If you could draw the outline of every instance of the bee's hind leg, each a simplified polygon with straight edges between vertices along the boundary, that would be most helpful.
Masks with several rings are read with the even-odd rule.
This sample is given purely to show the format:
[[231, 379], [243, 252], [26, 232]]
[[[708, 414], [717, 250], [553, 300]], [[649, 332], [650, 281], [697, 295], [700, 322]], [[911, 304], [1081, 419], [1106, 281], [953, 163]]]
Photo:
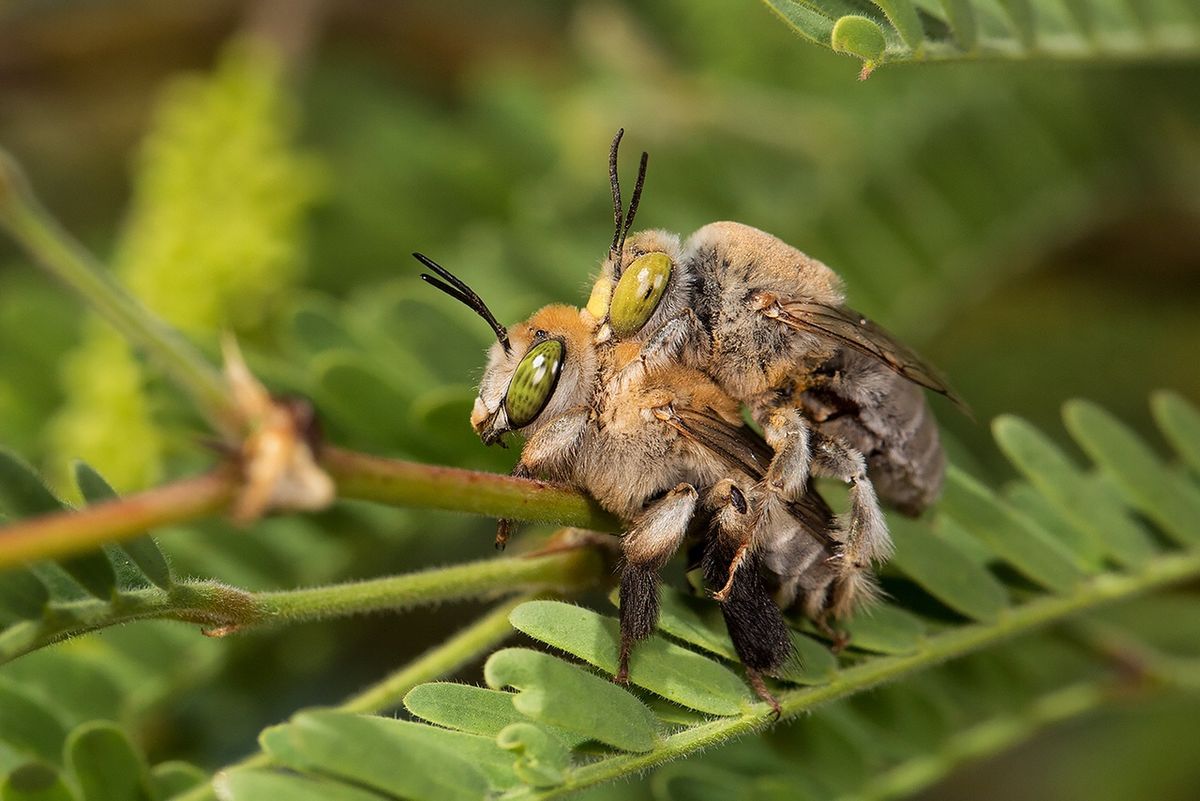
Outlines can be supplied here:
[[[749, 545], [752, 523], [745, 495], [732, 481], [723, 481], [715, 486], [706, 502], [715, 508], [702, 566], [706, 580], [712, 584], [727, 580], [729, 590], [721, 607], [729, 634], [740, 659], [745, 667], [752, 689], [779, 714], [779, 704], [764, 684], [763, 675], [779, 669], [793, 655], [789, 628], [760, 574], [757, 554]], [[740, 557], [740, 569], [731, 570], [732, 562]]]
[[762, 527], [771, 525], [772, 516], [780, 513], [787, 514], [782, 506], [785, 501], [797, 500], [807, 492], [811, 458], [809, 426], [796, 409], [779, 409], [770, 412], [763, 425], [765, 439], [775, 452], [764, 479], [754, 494], [758, 498], [751, 516], [751, 534], [735, 554], [730, 563], [729, 574], [723, 586], [713, 597], [721, 602], [727, 600], [737, 572], [742, 566], [751, 543], [758, 540], [756, 534]]
[[697, 493], [694, 487], [686, 483], [680, 485], [652, 504], [642, 513], [622, 539], [623, 560], [620, 568], [619, 609], [620, 635], [619, 665], [614, 681], [627, 684], [630, 654], [634, 645], [649, 636], [656, 627], [659, 609], [658, 590], [658, 573], [682, 543], [695, 509]]
[[761, 504], [765, 509], [779, 500], [798, 500], [807, 490], [810, 475], [830, 477], [847, 483], [850, 488], [850, 509], [848, 530], [837, 559], [845, 564], [847, 571], [868, 569], [871, 562], [887, 560], [892, 550], [891, 539], [873, 484], [868, 475], [863, 454], [839, 440], [811, 430], [808, 422], [795, 408], [773, 409], [763, 422], [764, 437], [776, 452], [767, 471]]
[[[871, 563], [886, 560], [892, 553], [892, 541], [873, 485], [866, 472], [866, 461], [862, 453], [834, 438], [817, 434], [812, 437], [812, 470], [814, 474], [827, 476], [844, 481], [850, 486], [850, 510], [847, 530], [842, 544], [835, 558], [842, 566], [843, 579], [853, 584], [862, 584], [859, 575], [870, 569]], [[855, 586], [848, 591], [854, 593], [865, 588]]]

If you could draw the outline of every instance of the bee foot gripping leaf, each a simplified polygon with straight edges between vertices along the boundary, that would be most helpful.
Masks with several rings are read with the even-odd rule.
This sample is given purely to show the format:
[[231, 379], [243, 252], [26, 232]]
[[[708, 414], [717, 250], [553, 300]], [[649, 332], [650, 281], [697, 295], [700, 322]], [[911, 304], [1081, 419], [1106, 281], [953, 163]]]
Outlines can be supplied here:
[[312, 511], [324, 508], [333, 501], [335, 494], [333, 481], [316, 462], [315, 421], [311, 407], [303, 400], [274, 398], [249, 370], [234, 340], [229, 336], [223, 344], [226, 378], [240, 418], [239, 422], [244, 435], [240, 455], [244, 484], [234, 506], [233, 517], [240, 522], [249, 522], [272, 510], [295, 510]]

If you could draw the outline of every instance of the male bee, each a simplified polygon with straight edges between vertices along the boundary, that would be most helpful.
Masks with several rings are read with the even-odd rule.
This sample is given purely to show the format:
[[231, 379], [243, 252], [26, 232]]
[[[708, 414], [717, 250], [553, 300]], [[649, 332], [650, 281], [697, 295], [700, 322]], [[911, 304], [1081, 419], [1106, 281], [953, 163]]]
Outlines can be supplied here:
[[[421, 278], [477, 311], [496, 333], [471, 417], [472, 426], [486, 444], [496, 443], [509, 431], [526, 437], [514, 475], [562, 481], [587, 491], [605, 508], [631, 523], [622, 540], [623, 558], [620, 573], [620, 662], [616, 680], [627, 681], [632, 647], [654, 630], [658, 614], [657, 574], [690, 534], [700, 537], [706, 581], [723, 584], [733, 572], [722, 608], [731, 638], [757, 693], [774, 703], [761, 678], [780, 667], [792, 653], [789, 631], [761, 576], [756, 552], [744, 555], [742, 569], [731, 572], [731, 564], [748, 535], [752, 508], [772, 457], [771, 448], [742, 420], [740, 406], [701, 371], [680, 364], [634, 375], [627, 368], [642, 357], [637, 342], [595, 342], [600, 323], [589, 311], [563, 305], [549, 305], [510, 329], [500, 325], [484, 303], [465, 283], [425, 256], [413, 255], [432, 271]], [[797, 492], [768, 522], [772, 541], [786, 542], [794, 556], [813, 566], [799, 591], [823, 600], [839, 576], [830, 561], [835, 554], [832, 513], [816, 493]]]
[[[674, 234], [654, 229], [628, 236], [628, 226], [614, 238], [586, 308], [599, 323], [597, 338], [636, 343], [641, 353], [627, 366], [625, 380], [683, 364], [704, 372], [728, 395], [745, 406], [775, 452], [757, 495], [756, 521], [732, 562], [730, 582], [747, 554], [758, 551], [777, 582], [780, 603], [790, 606], [806, 566], [783, 544], [772, 539], [777, 530], [766, 524], [778, 503], [805, 493], [811, 475], [832, 477], [849, 484], [851, 509], [835, 558], [842, 580], [831, 585], [827, 611], [837, 618], [846, 614], [872, 587], [867, 567], [888, 557], [892, 544], [876, 495], [905, 514], [918, 515], [940, 492], [944, 467], [937, 426], [924, 400], [923, 387], [962, 403], [936, 371], [882, 328], [846, 306], [841, 280], [829, 267], [765, 232], [734, 222], [717, 222], [702, 227], [683, 242]], [[618, 149], [623, 130], [611, 142], [609, 171], [616, 211], [619, 215]], [[640, 195], [647, 155], [643, 153], [635, 195]], [[728, 582], [716, 595], [723, 599], [731, 587]]]

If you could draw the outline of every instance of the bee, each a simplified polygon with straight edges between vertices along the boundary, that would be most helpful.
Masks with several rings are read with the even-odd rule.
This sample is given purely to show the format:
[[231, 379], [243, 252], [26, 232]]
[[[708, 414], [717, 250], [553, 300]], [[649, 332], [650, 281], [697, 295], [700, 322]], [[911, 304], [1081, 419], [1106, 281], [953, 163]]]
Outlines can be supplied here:
[[[619, 380], [642, 380], [642, 376], [684, 365], [702, 371], [729, 397], [745, 406], [774, 452], [757, 495], [756, 520], [732, 560], [730, 575], [716, 597], [725, 599], [748, 554], [757, 552], [775, 579], [781, 604], [791, 606], [803, 581], [804, 563], [776, 538], [779, 530], [767, 524], [778, 505], [807, 493], [810, 476], [830, 477], [850, 485], [850, 510], [834, 560], [841, 575], [823, 612], [842, 618], [873, 589], [868, 567], [889, 558], [892, 546], [880, 500], [912, 517], [921, 513], [940, 493], [945, 461], [936, 424], [922, 389], [945, 395], [965, 410], [965, 405], [936, 370], [881, 327], [847, 306], [841, 280], [831, 268], [767, 233], [737, 222], [717, 222], [704, 226], [683, 241], [673, 233], [652, 229], [629, 236], [629, 225], [619, 226], [586, 308], [599, 323], [596, 340], [637, 344], [639, 354]], [[623, 129], [615, 135], [608, 156], [615, 215], [620, 213], [617, 161]], [[648, 155], [643, 152], [635, 197], [640, 198]]]
[[[636, 643], [653, 633], [658, 617], [658, 573], [690, 537], [698, 542], [705, 581], [729, 584], [722, 608], [729, 633], [754, 689], [778, 709], [762, 678], [784, 665], [792, 650], [789, 629], [763, 578], [758, 552], [743, 554], [741, 570], [730, 569], [753, 522], [751, 513], [773, 457], [770, 446], [742, 420], [741, 406], [700, 370], [680, 364], [634, 374], [628, 369], [642, 358], [640, 342], [597, 339], [601, 322], [587, 310], [559, 304], [544, 307], [519, 324], [505, 328], [470, 287], [428, 257], [413, 254], [429, 271], [420, 277], [477, 312], [495, 332], [470, 422], [485, 444], [495, 444], [512, 431], [525, 438], [513, 475], [563, 482], [587, 491], [605, 508], [629, 523], [621, 542], [619, 682], [628, 681], [630, 656]], [[772, 541], [789, 543], [790, 553], [814, 567], [805, 574], [805, 592], [822, 600], [839, 576], [830, 563], [836, 552], [832, 511], [816, 493], [806, 491], [780, 505], [768, 524]]]

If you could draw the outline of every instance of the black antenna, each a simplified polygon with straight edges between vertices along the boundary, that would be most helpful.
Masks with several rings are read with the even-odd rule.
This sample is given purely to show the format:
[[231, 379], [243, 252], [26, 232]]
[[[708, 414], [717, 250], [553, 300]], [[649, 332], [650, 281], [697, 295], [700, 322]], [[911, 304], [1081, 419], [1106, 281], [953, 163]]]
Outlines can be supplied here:
[[625, 130], [621, 128], [617, 132], [611, 144], [609, 158], [609, 173], [613, 204], [614, 222], [614, 234], [610, 250], [610, 256], [618, 261], [618, 273], [620, 269], [619, 261], [626, 238], [632, 226], [640, 200], [647, 170], [648, 153], [642, 152], [638, 174], [628, 213], [623, 213], [618, 172], [618, 161], [619, 145]]
[[499, 323], [483, 301], [467, 284], [431, 259], [418, 252], [413, 252], [413, 257], [443, 278], [445, 282], [425, 273], [420, 274], [421, 279], [472, 309], [490, 325], [506, 353], [510, 352], [511, 348], [505, 327]]
[[609, 161], [609, 173], [613, 204], [614, 222], [614, 233], [610, 253], [614, 258], [620, 254], [618, 247], [620, 243], [623, 226], [623, 213], [618, 173], [618, 157], [619, 145], [624, 133], [624, 129], [620, 128], [615, 135], [610, 148]]
[[623, 228], [618, 246], [618, 252], [622, 252], [627, 235], [632, 227], [639, 204], [644, 184], [648, 161], [648, 153], [644, 151], [641, 156], [638, 174]]

